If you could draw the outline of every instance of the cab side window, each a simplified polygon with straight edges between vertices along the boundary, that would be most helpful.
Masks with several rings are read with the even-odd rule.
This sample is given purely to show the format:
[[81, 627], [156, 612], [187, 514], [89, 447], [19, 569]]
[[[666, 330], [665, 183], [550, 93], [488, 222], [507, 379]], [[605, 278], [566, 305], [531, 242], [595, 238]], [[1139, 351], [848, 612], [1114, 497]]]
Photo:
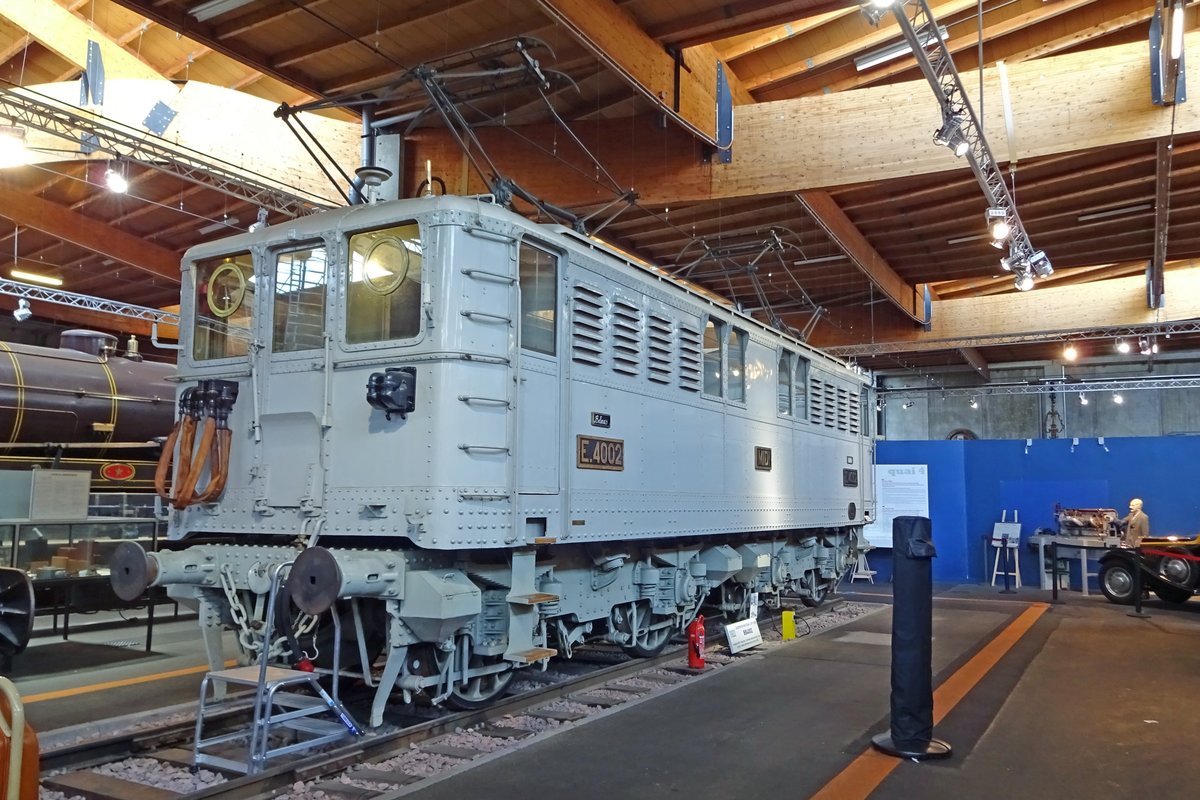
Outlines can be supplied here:
[[349, 265], [346, 295], [346, 341], [351, 344], [367, 343], [415, 338], [420, 332], [423, 247], [420, 229], [416, 222], [406, 222], [393, 227], [351, 234], [349, 241]]
[[530, 244], [521, 243], [519, 258], [519, 282], [522, 314], [521, 321], [521, 345], [523, 349], [552, 356], [556, 354], [556, 324], [558, 259], [556, 255]]
[[192, 323], [193, 345], [193, 358], [198, 361], [246, 356], [253, 335], [255, 288], [253, 261], [250, 253], [238, 253], [233, 255], [204, 260], [195, 265], [194, 319]]
[[722, 370], [722, 347], [726, 334], [727, 324], [717, 319], [709, 318], [706, 323], [703, 336], [704, 368], [704, 393], [714, 397], [723, 397]]

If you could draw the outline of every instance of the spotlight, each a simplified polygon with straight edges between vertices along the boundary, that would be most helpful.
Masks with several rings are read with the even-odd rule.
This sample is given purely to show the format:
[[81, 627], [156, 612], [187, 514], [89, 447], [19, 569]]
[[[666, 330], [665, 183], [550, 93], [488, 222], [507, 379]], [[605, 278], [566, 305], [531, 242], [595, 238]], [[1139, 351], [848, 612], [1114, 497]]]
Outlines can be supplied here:
[[880, 20], [885, 16], [889, 9], [895, 4], [895, 0], [870, 0], [859, 8], [872, 26], [877, 26]]
[[1013, 253], [1008, 256], [1001, 258], [1000, 263], [1001, 268], [1007, 272], [1017, 272], [1023, 261], [1022, 257], [1017, 253]]
[[971, 397], [969, 405], [971, 409], [978, 409], [978, 401], [976, 397]]
[[902, 404], [902, 408], [906, 410], [914, 406], [916, 402], [909, 400], [911, 401], [906, 401]]
[[1062, 354], [1064, 359], [1073, 362], [1078, 358], [1078, 352], [1076, 348], [1072, 343], [1068, 343], [1065, 347]]
[[870, 25], [877, 26], [883, 17], [887, 14], [889, 10], [887, 6], [879, 7], [873, 3], [860, 7], [861, 12], [867, 19]]
[[968, 151], [970, 146], [961, 129], [961, 119], [955, 116], [947, 115], [944, 119], [943, 125], [934, 133], [933, 140], [935, 144], [946, 146], [952, 150], [956, 156], [962, 157]]
[[1113, 403], [1118, 405], [1123, 404], [1123, 397], [1120, 393], [1114, 392], [1112, 397]]
[[1151, 344], [1147, 338], [1140, 338], [1138, 342], [1139, 346], [1139, 351], [1141, 355], [1146, 356], [1150, 355], [1152, 351]]
[[124, 194], [128, 191], [129, 185], [127, 180], [122, 174], [111, 168], [106, 171], [105, 178], [106, 185], [110, 191], [120, 194]]
[[1115, 348], [1118, 353], [1127, 354], [1131, 351], [1131, 346], [1128, 341], [1122, 339], [1118, 339], [1115, 345]]
[[1011, 226], [1008, 220], [1008, 214], [1007, 209], [1000, 207], [989, 207], [985, 213], [985, 221], [994, 244], [1003, 243], [1007, 238], [1011, 232]]
[[1079, 395], [1079, 400], [1081, 405], [1088, 405], [1089, 402], [1087, 396], [1081, 391]]
[[1049, 260], [1044, 251], [1038, 250], [1029, 256], [1029, 264], [1035, 274], [1039, 277], [1043, 278], [1047, 277], [1053, 273], [1053, 268]]
[[1023, 272], [1015, 278], [1014, 284], [1016, 289], [1023, 292], [1031, 290], [1034, 285], [1034, 280], [1032, 274], [1029, 272]]
[[18, 322], [23, 322], [29, 319], [33, 315], [30, 306], [28, 299], [23, 298], [18, 299], [18, 306], [13, 312], [14, 319]]

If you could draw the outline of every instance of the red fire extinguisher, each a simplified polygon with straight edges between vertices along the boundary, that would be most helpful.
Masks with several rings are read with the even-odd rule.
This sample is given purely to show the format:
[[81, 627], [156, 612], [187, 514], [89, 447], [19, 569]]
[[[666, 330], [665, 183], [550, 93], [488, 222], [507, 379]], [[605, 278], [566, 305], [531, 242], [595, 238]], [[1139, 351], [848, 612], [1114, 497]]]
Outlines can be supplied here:
[[693, 669], [703, 669], [705, 665], [704, 655], [705, 643], [704, 616], [699, 616], [687, 627], [688, 641], [688, 668]]

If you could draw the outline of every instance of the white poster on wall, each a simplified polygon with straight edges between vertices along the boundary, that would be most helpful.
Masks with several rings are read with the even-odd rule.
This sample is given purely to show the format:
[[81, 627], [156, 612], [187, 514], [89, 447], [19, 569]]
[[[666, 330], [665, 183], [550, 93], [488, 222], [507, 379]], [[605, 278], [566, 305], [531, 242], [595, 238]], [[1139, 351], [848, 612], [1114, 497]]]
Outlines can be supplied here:
[[891, 548], [893, 543], [892, 526], [894, 518], [901, 516], [929, 516], [928, 485], [928, 466], [923, 464], [913, 465], [877, 465], [874, 469], [875, 491], [877, 507], [876, 520], [864, 528], [864, 536], [873, 546]]

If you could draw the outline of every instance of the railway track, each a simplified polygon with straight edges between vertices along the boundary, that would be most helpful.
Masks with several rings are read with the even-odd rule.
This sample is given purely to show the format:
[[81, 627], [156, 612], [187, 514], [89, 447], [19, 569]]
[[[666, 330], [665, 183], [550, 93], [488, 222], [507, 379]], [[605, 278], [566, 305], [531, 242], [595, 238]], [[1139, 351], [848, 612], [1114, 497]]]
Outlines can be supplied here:
[[[546, 684], [509, 696], [482, 710], [445, 713], [389, 731], [369, 733], [342, 746], [279, 763], [254, 776], [208, 771], [214, 782], [202, 788], [170, 789], [197, 781], [191, 770], [193, 722], [184, 722], [87, 743], [49, 755], [43, 762], [43, 773], [69, 768], [68, 772], [42, 778], [43, 790], [91, 800], [239, 800], [289, 796], [295, 800], [322, 795], [330, 800], [369, 800], [423, 779], [422, 771], [442, 772], [540, 733], [678, 686], [699, 676], [681, 663], [686, 648], [672, 644], [658, 657], [633, 660], [616, 648], [598, 647], [581, 650], [559, 670], [579, 673], [556, 681], [553, 676], [534, 672], [526, 682]], [[797, 620], [837, 615], [848, 604], [839, 597], [816, 609], [796, 609]], [[163, 778], [152, 786], [130, 780], [119, 772], [96, 764], [138, 764], [128, 772], [155, 773]], [[224, 724], [249, 728], [248, 704], [230, 714]], [[721, 666], [740, 658], [711, 650], [706, 658]], [[713, 630], [710, 642], [723, 638]], [[765, 618], [763, 628], [770, 628], [773, 620]], [[304, 784], [304, 791], [296, 794], [295, 787]]]

